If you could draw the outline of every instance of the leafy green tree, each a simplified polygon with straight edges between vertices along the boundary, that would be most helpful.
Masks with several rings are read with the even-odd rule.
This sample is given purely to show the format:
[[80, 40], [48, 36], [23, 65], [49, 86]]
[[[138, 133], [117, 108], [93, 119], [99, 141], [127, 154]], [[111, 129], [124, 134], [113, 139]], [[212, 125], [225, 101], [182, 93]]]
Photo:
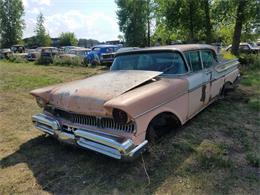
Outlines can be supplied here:
[[207, 43], [211, 43], [212, 41], [212, 25], [210, 13], [211, 12], [210, 5], [211, 1], [209, 0], [204, 0], [202, 1], [203, 7], [204, 8], [202, 8], [204, 12], [205, 17], [204, 21], [205, 29], [206, 41]]
[[[190, 42], [195, 42], [202, 39], [205, 39], [206, 35], [205, 30], [205, 24], [207, 21], [207, 27], [208, 31], [211, 31], [211, 27], [209, 10], [208, 3], [204, 0], [203, 1], [197, 0], [181, 0], [183, 1], [175, 0], [168, 1], [160, 0], [156, 0], [157, 5], [158, 3], [157, 15], [159, 19], [157, 17], [157, 22], [164, 23], [169, 31], [176, 34], [178, 38], [179, 37], [184, 37], [184, 39]], [[207, 18], [207, 20], [203, 19]]]
[[255, 12], [256, 10], [256, 16], [253, 22], [253, 25], [252, 26], [255, 32], [255, 34], [259, 35], [256, 37], [259, 38], [260, 36], [260, 0], [257, 0], [256, 7]]
[[211, 3], [211, 9], [212, 11], [211, 18], [213, 22], [212, 23], [214, 30], [215, 38], [220, 41], [224, 43], [226, 45], [228, 45], [232, 43], [232, 39], [235, 20], [235, 8], [234, 1], [228, 0], [219, 0], [217, 1], [213, 1], [213, 3]]
[[116, 0], [117, 5], [119, 9], [118, 8], [117, 14], [119, 22], [120, 31], [124, 33], [125, 40], [127, 46], [141, 46], [141, 47], [145, 46], [150, 43], [147, 40], [147, 32], [148, 26], [151, 27], [148, 24], [148, 20], [150, 20], [150, 16], [148, 16], [147, 7], [151, 3], [146, 0]]
[[76, 46], [78, 45], [78, 41], [74, 33], [70, 32], [64, 32], [66, 33], [61, 33], [60, 37], [60, 41], [59, 42], [60, 46]]
[[242, 30], [246, 23], [248, 23], [252, 22], [252, 20], [256, 18], [257, 14], [256, 12], [257, 10], [257, 6], [259, 6], [259, 1], [251, 0], [243, 0], [239, 1], [237, 0], [233, 3], [236, 4], [236, 20], [235, 24], [231, 51], [234, 55], [238, 55], [239, 53], [239, 46], [241, 38]]
[[24, 8], [21, 0], [0, 0], [0, 33], [1, 47], [9, 47], [20, 42], [22, 38], [24, 25], [24, 21], [23, 21], [22, 17], [24, 14]]
[[124, 43], [125, 41], [124, 36], [120, 34], [120, 35], [117, 36], [117, 37], [121, 43]]
[[39, 46], [50, 46], [51, 44], [51, 39], [44, 26], [44, 17], [42, 13], [40, 13], [37, 18], [37, 21], [35, 30], [36, 36], [35, 35], [36, 45]]

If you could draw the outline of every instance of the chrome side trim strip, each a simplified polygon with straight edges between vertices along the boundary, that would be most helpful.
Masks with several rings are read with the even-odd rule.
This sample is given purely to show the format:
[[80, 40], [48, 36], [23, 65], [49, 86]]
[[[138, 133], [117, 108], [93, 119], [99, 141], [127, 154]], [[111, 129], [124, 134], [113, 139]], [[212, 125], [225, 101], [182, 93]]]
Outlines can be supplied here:
[[239, 60], [238, 62], [236, 58], [235, 60], [229, 61], [222, 64], [218, 64], [220, 65], [215, 66], [215, 70], [218, 72], [222, 72], [226, 70], [236, 66], [239, 65]]

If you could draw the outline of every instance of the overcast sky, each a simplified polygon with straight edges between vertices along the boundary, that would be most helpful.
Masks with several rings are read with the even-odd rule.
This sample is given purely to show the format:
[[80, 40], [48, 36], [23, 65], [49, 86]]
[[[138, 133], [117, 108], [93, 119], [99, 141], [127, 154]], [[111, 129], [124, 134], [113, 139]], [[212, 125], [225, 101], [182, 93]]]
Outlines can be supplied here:
[[113, 40], [118, 38], [116, 37], [120, 34], [119, 29], [117, 22], [117, 18], [116, 13], [117, 7], [114, 0], [22, 0], [25, 8], [25, 13], [24, 20], [25, 18], [26, 27], [23, 34], [24, 38], [29, 37], [35, 35], [34, 31], [36, 22], [37, 15], [42, 12], [45, 18], [45, 26], [47, 30], [51, 37], [57, 37], [63, 32], [74, 32], [78, 38], [89, 38], [96, 39], [100, 41]]

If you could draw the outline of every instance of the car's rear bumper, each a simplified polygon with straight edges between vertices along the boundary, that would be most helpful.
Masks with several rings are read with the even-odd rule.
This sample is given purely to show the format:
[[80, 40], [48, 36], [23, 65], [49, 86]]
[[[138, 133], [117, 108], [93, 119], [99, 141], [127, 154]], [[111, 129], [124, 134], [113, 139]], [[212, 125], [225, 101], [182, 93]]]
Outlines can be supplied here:
[[148, 141], [146, 140], [139, 145], [136, 146], [131, 139], [127, 139], [119, 138], [112, 136], [93, 132], [85, 129], [75, 128], [71, 132], [67, 132], [63, 131], [59, 123], [56, 119], [51, 117], [44, 114], [37, 114], [32, 117], [32, 120], [36, 128], [43, 132], [55, 137], [60, 140], [67, 143], [74, 144], [85, 149], [92, 150], [117, 159], [132, 159], [136, 157], [145, 150]]

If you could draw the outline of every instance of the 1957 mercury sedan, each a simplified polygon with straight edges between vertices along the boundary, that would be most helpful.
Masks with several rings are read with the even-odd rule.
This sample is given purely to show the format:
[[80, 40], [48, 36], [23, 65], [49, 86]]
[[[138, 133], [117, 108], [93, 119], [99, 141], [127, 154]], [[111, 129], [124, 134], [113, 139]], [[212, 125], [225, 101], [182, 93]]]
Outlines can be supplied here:
[[36, 128], [64, 142], [75, 144], [80, 147], [98, 152], [117, 159], [131, 159], [144, 151], [148, 143], [155, 141], [166, 131], [173, 130], [178, 126], [184, 124], [203, 109], [223, 95], [227, 89], [235, 86], [239, 79], [238, 60], [220, 61], [217, 57], [214, 48], [208, 45], [192, 44], [194, 45], [178, 45], [139, 49], [118, 53], [111, 67], [111, 71], [85, 79], [43, 88], [31, 91], [39, 106], [43, 108], [43, 112], [32, 117], [33, 122]]

